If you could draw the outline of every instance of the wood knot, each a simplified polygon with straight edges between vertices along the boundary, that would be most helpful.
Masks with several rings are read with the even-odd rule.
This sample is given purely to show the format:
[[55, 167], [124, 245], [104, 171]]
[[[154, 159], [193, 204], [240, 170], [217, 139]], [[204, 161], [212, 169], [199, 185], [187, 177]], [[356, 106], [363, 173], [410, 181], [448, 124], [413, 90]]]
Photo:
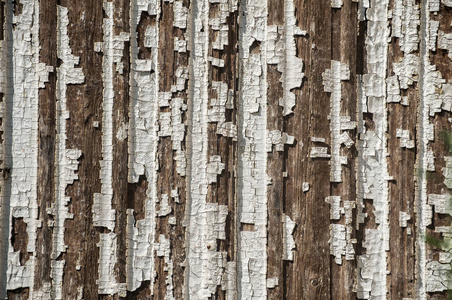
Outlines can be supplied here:
[[314, 287], [318, 286], [321, 282], [322, 280], [317, 278], [314, 278], [310, 279], [310, 284]]

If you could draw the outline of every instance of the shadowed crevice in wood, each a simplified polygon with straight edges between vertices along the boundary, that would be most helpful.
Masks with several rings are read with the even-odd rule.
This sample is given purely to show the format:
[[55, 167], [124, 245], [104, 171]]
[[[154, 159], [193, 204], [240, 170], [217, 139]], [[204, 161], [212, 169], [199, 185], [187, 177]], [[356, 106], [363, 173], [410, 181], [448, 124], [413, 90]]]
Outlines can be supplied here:
[[127, 291], [127, 294], [125, 298], [123, 299], [127, 300], [144, 299], [153, 299], [151, 298], [153, 297], [149, 296], [150, 286], [150, 281], [143, 281], [140, 287], [134, 291], [133, 292]]
[[134, 209], [134, 214], [135, 220], [140, 220], [145, 218], [145, 202], [148, 197], [146, 193], [148, 189], [148, 182], [145, 175], [140, 175], [137, 183], [127, 183], [127, 209]]
[[12, 217], [11, 239], [11, 243], [15, 252], [19, 252], [19, 259], [20, 265], [24, 266], [30, 257], [30, 253], [28, 253], [27, 248], [28, 242], [27, 225], [22, 218], [16, 218]]
[[20, 289], [12, 290], [8, 290], [7, 295], [8, 299], [11, 300], [20, 300], [29, 299], [29, 288], [18, 288]]

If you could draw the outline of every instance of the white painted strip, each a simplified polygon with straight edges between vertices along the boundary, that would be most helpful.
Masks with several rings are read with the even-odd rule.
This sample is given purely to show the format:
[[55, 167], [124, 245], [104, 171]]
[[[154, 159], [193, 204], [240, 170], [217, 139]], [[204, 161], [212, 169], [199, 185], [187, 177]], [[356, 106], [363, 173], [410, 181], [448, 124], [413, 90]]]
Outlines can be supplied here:
[[[157, 159], [158, 133], [158, 112], [159, 108], [158, 93], [158, 80], [159, 76], [158, 61], [158, 34], [154, 41], [150, 41], [153, 50], [151, 59], [138, 59], [139, 49], [137, 39], [137, 28], [142, 12], [148, 12], [159, 20], [160, 9], [159, 5], [160, 1], [154, 0], [143, 1], [135, 0], [131, 3], [130, 20], [130, 53], [131, 57], [130, 86], [129, 135], [129, 182], [138, 182], [140, 175], [145, 175], [148, 185], [146, 193], [147, 197], [145, 201], [145, 218], [136, 221], [136, 228], [129, 231], [129, 238], [133, 240], [128, 243], [133, 249], [128, 248], [127, 267], [127, 291], [134, 291], [141, 286], [143, 281], [150, 281], [152, 294], [154, 285], [155, 269], [154, 265], [156, 214], [155, 207], [157, 200], [157, 177], [158, 163]], [[158, 21], [156, 27], [153, 31], [158, 33]]]
[[[368, 21], [366, 42], [368, 74], [363, 75], [364, 94], [367, 98], [368, 112], [372, 114], [375, 127], [374, 131], [366, 131], [364, 127], [359, 129], [363, 131], [357, 147], [359, 152], [357, 179], [358, 183], [358, 203], [361, 207], [364, 199], [373, 199], [376, 229], [366, 229], [363, 243], [366, 253], [358, 257], [358, 275], [357, 298], [362, 299], [385, 299], [388, 290], [386, 285], [387, 277], [387, 252], [389, 248], [389, 208], [388, 189], [387, 144], [386, 136], [387, 126], [386, 95], [386, 83], [387, 47], [389, 32], [387, 23], [388, 15], [388, 1], [372, 0], [366, 14]], [[362, 125], [363, 114], [358, 114], [358, 119]]]
[[423, 241], [426, 233], [426, 226], [430, 225], [432, 214], [428, 211], [427, 198], [427, 184], [426, 173], [428, 160], [424, 157], [428, 151], [429, 132], [432, 127], [429, 120], [429, 96], [434, 88], [433, 83], [430, 77], [431, 68], [429, 60], [429, 51], [427, 48], [429, 37], [428, 25], [429, 19], [429, 0], [422, 0], [421, 5], [420, 50], [419, 87], [419, 122], [418, 127], [419, 137], [417, 160], [417, 170], [419, 171], [417, 196], [416, 199], [416, 219], [417, 231], [416, 256], [417, 291], [416, 298], [422, 300], [427, 299], [426, 256], [426, 246]]
[[295, 8], [293, 0], [285, 0], [284, 2], [285, 24], [285, 31], [284, 36], [285, 48], [284, 67], [283, 76], [281, 77], [283, 88], [283, 98], [280, 104], [283, 108], [283, 115], [285, 116], [294, 112], [292, 110], [296, 103], [296, 97], [292, 90], [293, 89], [301, 87], [303, 76], [304, 78], [302, 59], [296, 56], [297, 49], [295, 42], [295, 36], [305, 35], [306, 33], [296, 26]]
[[100, 240], [97, 245], [99, 248], [99, 277], [96, 282], [98, 286], [98, 294], [104, 294], [113, 295], [119, 292], [119, 296], [124, 297], [126, 296], [125, 284], [118, 284], [116, 280], [115, 271], [115, 265], [117, 261], [117, 239], [116, 234], [111, 232], [112, 233], [105, 233], [100, 234]]
[[117, 293], [121, 296], [126, 296], [126, 288], [125, 283], [119, 284], [115, 276], [115, 266], [117, 262], [116, 247], [117, 247], [116, 236], [113, 232], [115, 228], [115, 211], [112, 207], [113, 189], [113, 121], [114, 89], [114, 64], [116, 64], [116, 70], [122, 73], [122, 65], [121, 61], [124, 45], [124, 41], [128, 40], [128, 34], [114, 35], [114, 2], [103, 2], [103, 8], [106, 16], [103, 20], [103, 42], [95, 44], [95, 49], [103, 52], [102, 74], [103, 84], [103, 101], [102, 106], [103, 110], [102, 123], [102, 159], [100, 162], [101, 193], [95, 193], [93, 199], [93, 204], [92, 209], [94, 226], [107, 228], [112, 232], [105, 234], [100, 234], [100, 240], [98, 244], [99, 249], [98, 288], [98, 293], [113, 295]]
[[[241, 0], [239, 16], [239, 71], [240, 69], [238, 120], [238, 137], [237, 198], [238, 222], [237, 227], [240, 231], [241, 223], [254, 224], [254, 231], [242, 231], [238, 232], [237, 259], [238, 287], [237, 298], [242, 299], [266, 299], [267, 291], [266, 283], [267, 279], [267, 179], [266, 169], [267, 161], [266, 145], [267, 139], [267, 59], [266, 55], [267, 23], [267, 5], [266, 1]], [[260, 43], [258, 52], [250, 53], [250, 48], [255, 43]]]
[[73, 218], [73, 215], [69, 213], [68, 204], [71, 198], [66, 195], [66, 187], [79, 177], [75, 172], [78, 168], [78, 163], [77, 159], [81, 156], [81, 151], [74, 149], [66, 149], [66, 121], [69, 117], [69, 112], [66, 107], [67, 95], [67, 84], [80, 84], [84, 82], [84, 76], [81, 68], [74, 67], [79, 61], [79, 57], [72, 56], [67, 28], [69, 23], [68, 14], [68, 8], [57, 5], [57, 56], [62, 62], [61, 66], [57, 68], [57, 78], [56, 95], [57, 101], [56, 116], [57, 120], [56, 155], [57, 159], [55, 173], [55, 203], [48, 213], [53, 214], [55, 219], [54, 224], [52, 259], [51, 277], [53, 282], [52, 287], [52, 292], [56, 300], [63, 299], [62, 290], [63, 270], [64, 260], [57, 260], [62, 252], [65, 252], [67, 247], [64, 243], [65, 220]]
[[188, 130], [191, 134], [187, 135], [187, 204], [187, 215], [189, 225], [187, 229], [187, 257], [188, 261], [187, 270], [187, 285], [185, 293], [186, 299], [208, 299], [215, 293], [217, 286], [221, 285], [224, 267], [223, 262], [226, 258], [225, 253], [217, 251], [217, 239], [225, 239], [224, 227], [228, 210], [226, 206], [220, 206], [215, 203], [207, 203], [207, 196], [210, 174], [207, 155], [208, 143], [208, 124], [209, 120], [208, 105], [208, 77], [209, 59], [208, 55], [209, 39], [209, 2], [205, 0], [193, 2], [191, 18], [189, 24], [189, 37], [188, 45], [191, 52], [189, 71]]
[[113, 114], [114, 92], [113, 78], [114, 34], [114, 4], [111, 2], [104, 2], [103, 9], [107, 17], [103, 19], [103, 42], [102, 46], [103, 52], [102, 72], [103, 86], [103, 98], [102, 107], [103, 111], [102, 118], [102, 159], [100, 165], [101, 193], [94, 193], [94, 201], [92, 209], [94, 226], [107, 228], [112, 232], [115, 227], [115, 212], [112, 208], [113, 187], [112, 186], [113, 150]]

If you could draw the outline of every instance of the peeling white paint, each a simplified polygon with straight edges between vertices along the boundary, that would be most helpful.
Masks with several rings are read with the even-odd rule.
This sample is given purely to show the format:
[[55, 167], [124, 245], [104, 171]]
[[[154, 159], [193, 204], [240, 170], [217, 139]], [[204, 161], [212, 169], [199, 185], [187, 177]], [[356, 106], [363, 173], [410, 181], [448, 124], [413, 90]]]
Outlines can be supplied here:
[[[364, 221], [364, 199], [372, 199], [373, 201], [376, 229], [365, 229], [363, 246], [366, 250], [364, 254], [358, 256], [357, 299], [385, 299], [387, 292], [387, 252], [389, 248], [389, 200], [388, 181], [389, 177], [386, 157], [388, 156], [386, 134], [387, 129], [386, 92], [386, 70], [388, 51], [388, 39], [389, 33], [388, 22], [388, 1], [371, 0], [366, 15], [368, 21], [367, 26], [366, 48], [367, 56], [367, 74], [363, 75], [363, 94], [367, 99], [367, 111], [372, 114], [375, 129], [373, 131], [364, 129], [362, 113], [366, 110], [359, 104], [358, 115], [359, 125], [358, 132], [360, 137], [357, 144], [358, 153], [357, 172], [357, 196], [358, 224]], [[407, 72], [403, 74], [411, 74]]]
[[338, 9], [342, 8], [343, 2], [342, 0], [331, 0], [331, 7], [334, 8], [340, 8]]
[[226, 299], [229, 300], [233, 300], [237, 299], [237, 277], [236, 262], [227, 262], [226, 266], [221, 283], [222, 290], [227, 292], [226, 293]]
[[343, 142], [348, 144], [353, 143], [350, 138], [341, 134], [341, 101], [342, 97], [341, 92], [341, 81], [350, 79], [350, 72], [348, 66], [338, 61], [333, 60], [331, 63], [331, 69], [327, 69], [322, 75], [324, 88], [325, 92], [331, 93], [330, 110], [330, 120], [331, 142], [331, 154], [330, 167], [331, 165], [330, 178], [330, 182], [342, 182], [342, 163], [347, 161], [347, 157], [341, 155], [341, 145]]
[[357, 241], [351, 238], [353, 230], [352, 224], [353, 218], [353, 210], [356, 206], [355, 201], [343, 201], [343, 206], [341, 206], [342, 200], [340, 196], [329, 196], [324, 200], [330, 204], [330, 219], [334, 221], [341, 221], [341, 215], [345, 215], [345, 225], [341, 224], [330, 224], [330, 236], [329, 240], [330, 248], [330, 254], [334, 256], [336, 264], [341, 265], [342, 263], [342, 256], [345, 256], [346, 260], [355, 260], [355, 253], [353, 245]]
[[171, 250], [171, 243], [170, 239], [167, 239], [164, 234], [159, 234], [159, 243], [156, 244], [156, 255], [159, 257], [163, 257], [166, 264], [163, 271], [167, 272], [167, 276], [165, 281], [166, 287], [165, 300], [174, 300], [173, 289], [174, 289], [173, 282], [173, 262], [170, 258]]
[[118, 284], [117, 282], [115, 272], [115, 265], [117, 262], [117, 238], [115, 233], [109, 232], [111, 233], [100, 233], [100, 240], [97, 245], [99, 248], [99, 277], [96, 282], [98, 286], [98, 290], [99, 294], [115, 295], [117, 292], [120, 297], [126, 297], [126, 283]]
[[446, 33], [440, 30], [439, 29], [438, 36], [438, 47], [439, 49], [443, 49], [448, 51], [448, 55], [451, 60], [452, 58], [452, 33]]
[[[292, 221], [290, 217], [284, 214], [282, 219], [283, 225], [283, 259], [286, 260], [293, 261], [293, 251], [296, 247], [295, 242], [293, 237], [293, 233], [295, 226], [296, 225], [294, 221]], [[267, 282], [268, 284], [268, 280], [267, 278]]]
[[[266, 62], [268, 62], [267, 51], [268, 47], [267, 42], [267, 3], [251, 0], [242, 0], [240, 4], [239, 19], [239, 71], [242, 75], [239, 84], [240, 98], [238, 102], [238, 138], [239, 144], [237, 172], [237, 196], [238, 222], [254, 225], [255, 231], [243, 231], [238, 232], [237, 275], [237, 299], [265, 299], [267, 294], [266, 280], [267, 276], [267, 181], [266, 165], [267, 149], [267, 73]], [[251, 52], [252, 43], [260, 47]]]
[[397, 128], [396, 131], [396, 137], [399, 138], [400, 138], [400, 146], [403, 148], [411, 149], [415, 147], [415, 141], [410, 139], [410, 134], [409, 130], [404, 130], [400, 128]]
[[267, 278], [267, 288], [272, 289], [276, 287], [277, 285], [278, 287], [278, 277], [273, 277], [275, 278]]
[[420, 16], [419, 5], [415, 4], [415, 0], [395, 0], [394, 3], [393, 15], [392, 30], [392, 36], [399, 38], [399, 44], [402, 51], [406, 54], [412, 53], [418, 49], [419, 40], [418, 27], [420, 24]]
[[272, 152], [272, 145], [276, 145], [275, 146], [276, 151], [284, 151], [284, 145], [292, 145], [295, 141], [294, 136], [291, 136], [278, 130], [267, 130], [266, 144], [266, 148], [267, 152]]
[[224, 169], [225, 165], [224, 163], [221, 163], [221, 157], [218, 155], [214, 155], [209, 158], [209, 162], [207, 165], [207, 172], [208, 182], [209, 184], [214, 183], [217, 181], [217, 175], [220, 175]]
[[188, 10], [188, 8], [183, 6], [183, 1], [181, 1], [175, 0], [173, 4], [174, 17], [173, 26], [179, 28], [183, 29], [187, 28]]
[[328, 152], [328, 148], [326, 147], [313, 147], [311, 148], [310, 157], [313, 158], [329, 158], [332, 156], [326, 152]]
[[158, 164], [157, 158], [158, 132], [159, 91], [158, 86], [159, 71], [158, 64], [158, 53], [157, 49], [159, 44], [158, 36], [152, 39], [152, 30], [158, 32], [158, 22], [156, 28], [149, 31], [148, 43], [156, 46], [152, 48], [152, 55], [150, 59], [138, 59], [139, 48], [137, 40], [138, 36], [137, 29], [142, 12], [146, 11], [151, 15], [155, 15], [158, 21], [160, 11], [159, 1], [151, 0], [145, 2], [136, 0], [131, 2], [130, 21], [130, 51], [131, 55], [130, 86], [130, 100], [128, 142], [129, 153], [128, 168], [129, 172], [128, 177], [129, 182], [138, 182], [140, 175], [145, 175], [148, 185], [144, 208], [144, 218], [135, 222], [132, 212], [128, 211], [127, 271], [127, 291], [134, 291], [140, 287], [143, 281], [150, 281], [151, 294], [153, 294], [155, 271], [154, 262], [156, 214]]
[[56, 154], [57, 160], [55, 174], [55, 184], [56, 198], [54, 204], [48, 213], [54, 215], [55, 220], [54, 225], [52, 261], [51, 265], [52, 289], [52, 293], [56, 300], [63, 299], [62, 291], [63, 269], [65, 262], [64, 260], [57, 260], [62, 252], [65, 252], [67, 247], [64, 243], [65, 219], [73, 219], [73, 214], [69, 213], [68, 204], [71, 198], [66, 195], [66, 187], [74, 182], [79, 177], [75, 172], [78, 168], [78, 159], [82, 154], [80, 150], [72, 149], [66, 149], [66, 121], [69, 117], [69, 112], [66, 107], [66, 103], [68, 99], [67, 90], [67, 84], [82, 84], [85, 79], [81, 68], [74, 68], [79, 62], [79, 57], [73, 56], [70, 48], [69, 39], [67, 28], [69, 23], [67, 7], [57, 6], [57, 54], [63, 63], [57, 69], [57, 88], [56, 92], [57, 102], [57, 138]]
[[169, 215], [172, 211], [172, 209], [170, 205], [169, 204], [169, 199], [167, 194], [162, 194], [162, 199], [160, 202], [160, 210], [159, 210], [156, 212], [157, 216], [161, 217]]
[[[8, 0], [4, 5], [3, 29], [5, 36], [1, 42], [2, 62], [1, 86], [0, 91], [4, 96], [2, 111], [2, 143], [7, 145], [9, 151], [1, 151], [2, 169], [11, 168], [10, 177], [5, 179], [9, 183], [2, 186], [1, 223], [2, 238], [0, 254], [0, 298], [6, 298], [6, 290], [12, 290], [20, 288], [29, 288], [29, 298], [34, 297], [34, 279], [36, 251], [36, 234], [37, 228], [41, 227], [41, 222], [38, 218], [37, 191], [38, 149], [38, 93], [48, 79], [48, 73], [54, 69], [39, 62], [39, 19], [40, 13], [38, 0], [24, 0], [19, 3], [23, 6], [21, 14], [14, 16], [12, 3]], [[22, 218], [25, 223], [28, 242], [26, 250], [31, 254], [23, 266], [20, 262], [20, 251], [15, 252], [12, 243], [12, 234], [13, 218]]]
[[407, 227], [407, 222], [411, 219], [409, 213], [401, 211], [399, 213], [399, 226], [404, 228]]
[[267, 27], [267, 56], [266, 60], [268, 64], [278, 64], [278, 71], [282, 73], [280, 81], [283, 86], [283, 98], [279, 100], [279, 104], [283, 107], [283, 115], [286, 116], [292, 114], [292, 110], [296, 103], [296, 98], [295, 94], [292, 90], [297, 88], [301, 88], [302, 82], [304, 76], [303, 69], [303, 63], [301, 58], [297, 57], [297, 51], [295, 41], [296, 36], [304, 35], [307, 33], [296, 25], [295, 9], [293, 0], [286, 0], [284, 3], [284, 26], [280, 26], [272, 25]]
[[345, 255], [346, 251], [346, 230], [344, 225], [338, 224], [330, 224], [330, 237], [329, 241], [330, 245], [330, 254], [334, 256], [335, 258], [335, 263], [339, 265], [343, 264], [342, 263], [342, 255]]
[[225, 239], [225, 224], [228, 211], [227, 206], [207, 202], [208, 185], [216, 180], [216, 176], [224, 167], [219, 156], [212, 156], [208, 164], [208, 121], [214, 121], [221, 122], [223, 114], [220, 107], [225, 95], [222, 83], [216, 83], [217, 98], [210, 100], [213, 107], [209, 115], [208, 80], [209, 59], [215, 66], [220, 60], [213, 59], [208, 57], [209, 37], [209, 4], [207, 0], [193, 2], [192, 13], [190, 17], [190, 30], [189, 50], [192, 54], [190, 59], [188, 119], [190, 135], [187, 136], [187, 201], [188, 205], [186, 217], [188, 225], [187, 230], [187, 258], [186, 297], [193, 299], [208, 299], [214, 294], [218, 286], [222, 284], [223, 273], [226, 266], [226, 253], [217, 250], [217, 239]]
[[442, 170], [444, 178], [444, 184], [448, 189], [452, 189], [452, 156], [445, 156], [444, 159], [445, 163], [445, 167]]

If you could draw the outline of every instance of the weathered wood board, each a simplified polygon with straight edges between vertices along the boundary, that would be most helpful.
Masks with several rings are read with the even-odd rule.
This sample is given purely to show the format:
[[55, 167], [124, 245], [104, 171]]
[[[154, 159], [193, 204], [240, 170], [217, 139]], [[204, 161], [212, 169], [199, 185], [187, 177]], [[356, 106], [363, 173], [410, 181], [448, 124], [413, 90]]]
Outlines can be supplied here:
[[0, 1], [0, 121], [0, 174], [0, 299], [402, 299], [446, 299], [452, 260], [451, 252], [424, 243], [427, 235], [451, 242], [452, 210], [449, 205], [452, 186], [452, 156], [442, 135], [452, 131], [452, 0], [61, 0], [4, 0]]

